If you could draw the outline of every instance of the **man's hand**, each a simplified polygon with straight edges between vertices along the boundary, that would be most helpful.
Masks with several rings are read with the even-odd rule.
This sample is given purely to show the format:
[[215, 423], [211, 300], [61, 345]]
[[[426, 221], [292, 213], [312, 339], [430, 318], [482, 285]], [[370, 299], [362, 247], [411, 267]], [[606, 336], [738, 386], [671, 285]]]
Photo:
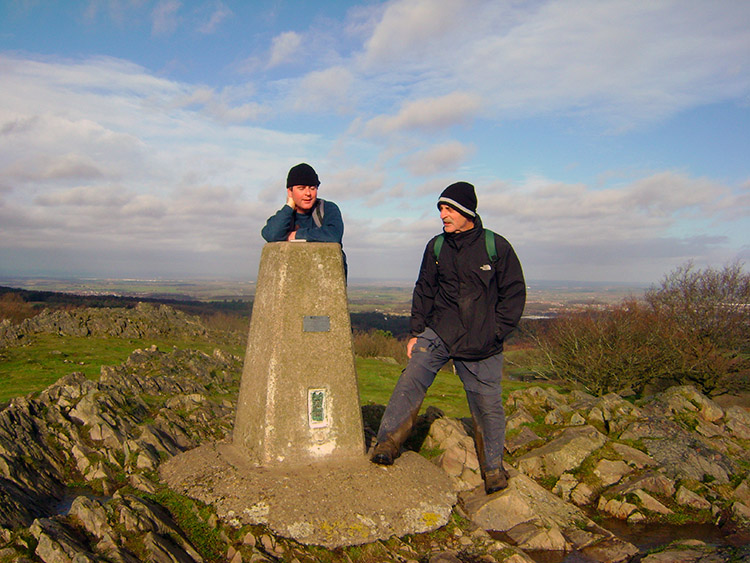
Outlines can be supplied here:
[[296, 209], [296, 206], [294, 200], [291, 195], [291, 193], [290, 191], [287, 199], [286, 204], [294, 210]]
[[413, 348], [417, 341], [417, 337], [412, 337], [407, 343], [406, 349], [407, 353], [407, 357], [410, 358], [412, 357], [412, 352]]
[[296, 239], [296, 235], [297, 229], [295, 226], [295, 229], [290, 232], [287, 236], [287, 241], [292, 241]]

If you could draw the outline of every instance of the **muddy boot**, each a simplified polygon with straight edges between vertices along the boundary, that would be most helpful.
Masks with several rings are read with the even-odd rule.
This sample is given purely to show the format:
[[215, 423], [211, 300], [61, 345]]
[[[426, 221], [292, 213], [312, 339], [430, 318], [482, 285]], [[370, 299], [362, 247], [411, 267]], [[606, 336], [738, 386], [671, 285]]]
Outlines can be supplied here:
[[394, 459], [398, 457], [398, 449], [390, 442], [385, 442], [383, 443], [378, 443], [373, 450], [371, 458], [371, 462], [381, 465], [393, 465]]
[[504, 469], [500, 468], [501, 469], [496, 469], [485, 472], [484, 477], [486, 494], [488, 495], [506, 488], [509, 475]]

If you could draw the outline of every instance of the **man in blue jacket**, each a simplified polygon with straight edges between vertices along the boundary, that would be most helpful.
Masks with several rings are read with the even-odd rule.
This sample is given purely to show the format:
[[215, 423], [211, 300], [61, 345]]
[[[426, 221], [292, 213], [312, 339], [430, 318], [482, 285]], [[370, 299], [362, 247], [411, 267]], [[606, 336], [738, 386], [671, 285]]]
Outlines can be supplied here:
[[320, 182], [315, 170], [308, 164], [302, 163], [290, 168], [287, 179], [287, 203], [269, 219], [261, 232], [263, 238], [268, 242], [303, 240], [314, 242], [333, 242], [341, 244], [344, 230], [341, 213], [336, 203], [319, 199], [317, 195]]
[[521, 265], [510, 243], [504, 238], [484, 228], [476, 212], [477, 202], [474, 186], [463, 181], [447, 186], [437, 201], [444, 232], [430, 240], [425, 250], [419, 275], [413, 294], [411, 321], [411, 338], [407, 344], [408, 363], [397, 382], [381, 422], [371, 460], [377, 464], [392, 465], [415, 422], [425, 394], [440, 368], [452, 359], [456, 372], [463, 384], [474, 423], [475, 443], [487, 495], [507, 487], [508, 476], [502, 465], [505, 430], [505, 418], [501, 395], [502, 353], [504, 340], [518, 324], [525, 304], [526, 288]]

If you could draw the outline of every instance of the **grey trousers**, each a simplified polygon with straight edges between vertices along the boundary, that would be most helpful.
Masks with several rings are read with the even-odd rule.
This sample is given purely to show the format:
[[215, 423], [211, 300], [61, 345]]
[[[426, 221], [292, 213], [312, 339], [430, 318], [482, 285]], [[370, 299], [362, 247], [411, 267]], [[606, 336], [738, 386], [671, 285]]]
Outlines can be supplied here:
[[[447, 347], [435, 332], [428, 328], [417, 337], [417, 341], [412, 351], [412, 356], [399, 378], [382, 419], [376, 441], [391, 449], [395, 457], [409, 434], [415, 422], [424, 397], [439, 370], [451, 359]], [[474, 423], [476, 446], [482, 472], [502, 468], [502, 464], [505, 430], [505, 416], [501, 397], [502, 353], [476, 361], [454, 360], [456, 371], [463, 384]]]

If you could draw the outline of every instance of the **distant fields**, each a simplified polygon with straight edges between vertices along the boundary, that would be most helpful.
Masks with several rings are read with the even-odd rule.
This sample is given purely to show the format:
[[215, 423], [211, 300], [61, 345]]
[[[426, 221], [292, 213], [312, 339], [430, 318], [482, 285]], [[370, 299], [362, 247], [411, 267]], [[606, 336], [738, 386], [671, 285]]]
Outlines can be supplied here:
[[[251, 302], [255, 292], [255, 281], [197, 280], [133, 280], [99, 279], [0, 278], [0, 285], [27, 290], [71, 293], [79, 295], [98, 296], [110, 295], [135, 298], [186, 300], [209, 302]], [[645, 289], [645, 285], [615, 283], [551, 282], [547, 281], [537, 282], [528, 280], [526, 315], [538, 315], [553, 314], [562, 310], [594, 305], [607, 306], [618, 302], [627, 297], [641, 297]], [[413, 282], [359, 282], [351, 279], [347, 288], [350, 311], [356, 313], [377, 311], [381, 313], [395, 315], [406, 315], [410, 313]]]

